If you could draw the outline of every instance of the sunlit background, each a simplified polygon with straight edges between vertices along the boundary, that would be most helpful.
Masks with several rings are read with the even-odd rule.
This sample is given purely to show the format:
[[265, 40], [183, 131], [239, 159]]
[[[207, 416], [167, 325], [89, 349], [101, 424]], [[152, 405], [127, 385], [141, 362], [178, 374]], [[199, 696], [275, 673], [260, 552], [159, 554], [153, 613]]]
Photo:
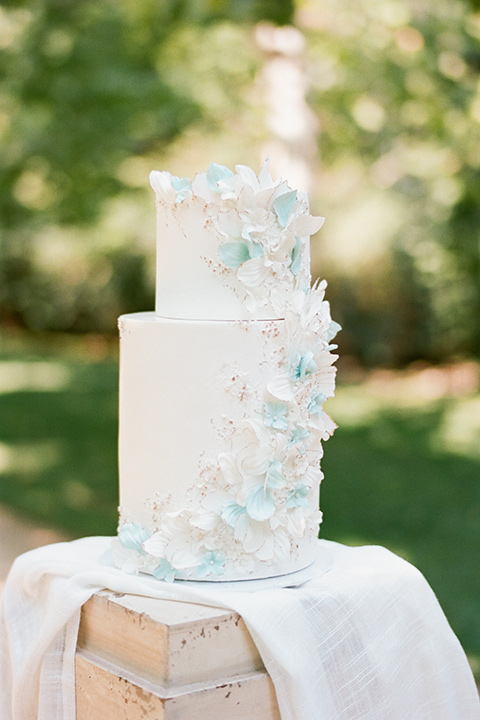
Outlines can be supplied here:
[[11, 516], [69, 537], [114, 533], [117, 515], [117, 316], [154, 307], [154, 205], [147, 174], [154, 168], [191, 176], [212, 162], [251, 165], [258, 171], [264, 158], [270, 155], [272, 172], [310, 194], [312, 211], [328, 218], [312, 246], [313, 274], [328, 278], [333, 317], [341, 323], [338, 395], [328, 406], [339, 428], [325, 449], [322, 536], [352, 544], [379, 542], [410, 560], [426, 574], [480, 676], [480, 364], [480, 4], [474, 0], [140, 0], [9, 0], [0, 3], [0, 505]]

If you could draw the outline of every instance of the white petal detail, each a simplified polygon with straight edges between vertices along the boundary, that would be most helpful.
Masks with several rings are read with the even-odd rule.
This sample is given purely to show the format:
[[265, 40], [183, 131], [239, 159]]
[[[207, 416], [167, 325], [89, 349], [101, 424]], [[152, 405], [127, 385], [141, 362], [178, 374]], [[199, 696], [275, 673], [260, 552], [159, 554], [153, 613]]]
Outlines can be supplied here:
[[201, 198], [205, 201], [214, 203], [218, 200], [218, 196], [209, 186], [207, 179], [207, 175], [205, 172], [203, 173], [196, 174], [192, 182], [192, 190], [195, 195]]
[[156, 557], [162, 557], [164, 553], [166, 544], [166, 539], [164, 534], [160, 532], [155, 532], [149, 539], [144, 542], [144, 548], [147, 553]]
[[181, 570], [197, 566], [201, 563], [200, 558], [191, 550], [191, 539], [187, 536], [181, 537], [181, 536], [169, 543], [165, 550], [165, 557], [173, 567]]
[[316, 428], [321, 434], [322, 440], [327, 440], [331, 436], [332, 436], [337, 426], [335, 423], [325, 411], [322, 411], [320, 416], [316, 415], [311, 417], [309, 421], [309, 425]]
[[233, 453], [221, 453], [218, 457], [218, 463], [226, 480], [231, 484], [237, 484], [238, 482], [242, 482], [242, 476], [237, 466], [236, 457]]
[[213, 512], [206, 512], [201, 514], [197, 514], [195, 517], [190, 519], [190, 523], [192, 526], [205, 531], [210, 532], [214, 530], [218, 524], [219, 520], [219, 515]]
[[139, 552], [134, 550], [130, 550], [124, 547], [116, 537], [112, 541], [111, 548], [114, 564], [125, 572], [131, 574], [136, 573], [143, 568], [145, 561], [145, 557]]
[[256, 476], [261, 475], [266, 472], [269, 464], [270, 455], [271, 451], [269, 447], [265, 445], [261, 446], [248, 446], [241, 459], [240, 460], [240, 466], [243, 474], [249, 476], [253, 475]]
[[287, 534], [284, 532], [280, 531], [275, 534], [275, 541], [274, 552], [276, 559], [280, 562], [287, 561], [290, 555], [291, 545], [290, 541]]
[[244, 184], [248, 186], [254, 192], [258, 192], [260, 188], [260, 183], [254, 171], [250, 167], [242, 165], [236, 165], [235, 169], [237, 173], [240, 177]]
[[292, 400], [295, 394], [293, 385], [289, 375], [285, 373], [277, 376], [270, 381], [267, 386], [268, 391], [275, 397], [288, 402]]
[[238, 521], [235, 530], [235, 538], [242, 542], [243, 547], [246, 553], [256, 553], [268, 539], [271, 533], [268, 522], [256, 522], [251, 520], [247, 515], [242, 515]]
[[166, 171], [152, 171], [149, 176], [150, 184], [158, 199], [166, 202], [173, 203], [176, 201], [176, 193], [171, 184], [171, 174]]
[[237, 278], [247, 287], [257, 287], [269, 276], [269, 270], [265, 266], [263, 257], [257, 257], [249, 260], [243, 263], [237, 270]]
[[242, 234], [243, 224], [236, 210], [232, 209], [227, 211], [218, 213], [218, 217], [217, 221], [220, 232], [230, 239], [236, 239], [240, 238]]
[[320, 230], [325, 221], [324, 217], [302, 214], [297, 217], [295, 221], [295, 231], [298, 236], [302, 237], [306, 237], [314, 234]]
[[271, 533], [266, 540], [260, 548], [255, 553], [258, 559], [263, 561], [267, 561], [272, 559], [274, 555], [274, 549], [275, 545], [274, 538]]

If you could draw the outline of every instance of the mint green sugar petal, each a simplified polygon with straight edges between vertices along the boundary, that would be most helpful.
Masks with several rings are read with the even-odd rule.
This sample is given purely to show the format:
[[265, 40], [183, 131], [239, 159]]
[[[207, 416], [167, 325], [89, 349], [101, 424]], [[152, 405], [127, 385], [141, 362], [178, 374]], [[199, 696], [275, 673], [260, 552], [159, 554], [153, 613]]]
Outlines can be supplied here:
[[290, 269], [293, 275], [297, 276], [300, 270], [301, 260], [301, 239], [296, 235], [296, 241], [295, 245], [291, 254], [291, 260]]
[[268, 487], [273, 488], [280, 488], [284, 486], [286, 481], [281, 471], [282, 469], [281, 463], [277, 460], [271, 462], [267, 472], [267, 478], [266, 482]]
[[188, 194], [191, 190], [191, 181], [187, 178], [180, 178], [176, 176], [172, 176], [170, 180], [172, 188], [176, 191], [176, 200], [180, 203], [184, 201]]
[[274, 503], [269, 490], [265, 490], [263, 484], [258, 486], [253, 490], [249, 494], [246, 505], [246, 510], [251, 519], [258, 521], [262, 521], [272, 517], [275, 511]]
[[[294, 431], [290, 442], [293, 444], [304, 440], [308, 438], [311, 433], [305, 428], [297, 426]], [[316, 407], [313, 400], [307, 409], [311, 412], [311, 407]]]
[[156, 578], [160, 580], [164, 580], [167, 582], [173, 582], [175, 578], [175, 569], [171, 565], [166, 559], [162, 558], [159, 565], [157, 567], [153, 572], [153, 574]]
[[170, 180], [172, 186], [177, 192], [189, 190], [191, 189], [191, 181], [187, 178], [180, 178], [176, 176], [172, 176]]
[[246, 512], [246, 508], [240, 505], [234, 501], [229, 501], [224, 504], [222, 509], [221, 516], [225, 523], [231, 527], [234, 528], [236, 524], [239, 517]]
[[274, 201], [273, 206], [275, 212], [279, 223], [282, 227], [286, 227], [289, 215], [296, 201], [297, 191], [291, 191], [280, 196]]
[[336, 322], [332, 320], [328, 329], [327, 333], [327, 337], [328, 341], [332, 340], [336, 335], [338, 332], [342, 330], [342, 327]]
[[150, 536], [148, 532], [139, 524], [135, 523], [126, 523], [119, 532], [118, 535], [119, 540], [122, 546], [128, 549], [136, 550], [142, 552], [142, 545]]
[[236, 269], [245, 262], [250, 259], [249, 248], [243, 241], [232, 241], [230, 242], [226, 242], [221, 245], [219, 249], [219, 254], [224, 263], [229, 267], [233, 269]]
[[200, 577], [204, 577], [211, 574], [220, 575], [224, 574], [226, 559], [222, 553], [215, 551], [210, 551], [205, 554], [202, 559], [202, 564], [197, 569], [197, 575]]
[[256, 242], [250, 241], [248, 245], [250, 259], [257, 258], [263, 256], [264, 252], [263, 247], [261, 244]]
[[210, 189], [216, 192], [219, 192], [219, 188], [218, 185], [219, 181], [227, 179], [233, 175], [233, 173], [230, 169], [225, 166], [214, 163], [211, 163], [207, 172], [206, 176], [208, 185], [209, 185]]
[[310, 491], [309, 487], [302, 483], [297, 483], [287, 496], [286, 501], [286, 507], [290, 509], [297, 507], [308, 507], [309, 503], [308, 500], [308, 496]]

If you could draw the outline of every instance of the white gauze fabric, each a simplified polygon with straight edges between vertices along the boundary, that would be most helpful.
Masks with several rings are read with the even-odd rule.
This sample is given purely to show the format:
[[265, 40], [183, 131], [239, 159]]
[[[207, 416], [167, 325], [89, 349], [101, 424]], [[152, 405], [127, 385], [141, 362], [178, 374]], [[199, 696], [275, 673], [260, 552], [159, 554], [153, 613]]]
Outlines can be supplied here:
[[318, 562], [308, 571], [274, 580], [230, 583], [165, 583], [146, 576], [130, 576], [114, 568], [109, 557], [110, 538], [101, 537], [47, 546], [30, 552], [16, 559], [6, 583], [0, 607], [0, 717], [4, 720], [75, 720], [74, 656], [81, 607], [97, 589], [197, 603], [234, 610], [243, 617], [275, 686], [282, 720], [480, 720], [480, 703], [467, 659], [426, 580], [414, 567], [381, 547], [371, 546], [352, 548], [326, 541], [318, 542]]

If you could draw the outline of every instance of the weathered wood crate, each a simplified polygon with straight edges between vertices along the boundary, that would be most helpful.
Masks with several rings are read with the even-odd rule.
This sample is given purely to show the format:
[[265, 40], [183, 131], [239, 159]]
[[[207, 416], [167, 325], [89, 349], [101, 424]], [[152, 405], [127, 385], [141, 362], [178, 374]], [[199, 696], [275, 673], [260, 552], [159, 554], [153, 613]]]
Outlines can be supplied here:
[[83, 607], [76, 656], [76, 692], [77, 720], [280, 720], [274, 688], [241, 616], [232, 612], [194, 604], [124, 595], [103, 591], [94, 595]]

